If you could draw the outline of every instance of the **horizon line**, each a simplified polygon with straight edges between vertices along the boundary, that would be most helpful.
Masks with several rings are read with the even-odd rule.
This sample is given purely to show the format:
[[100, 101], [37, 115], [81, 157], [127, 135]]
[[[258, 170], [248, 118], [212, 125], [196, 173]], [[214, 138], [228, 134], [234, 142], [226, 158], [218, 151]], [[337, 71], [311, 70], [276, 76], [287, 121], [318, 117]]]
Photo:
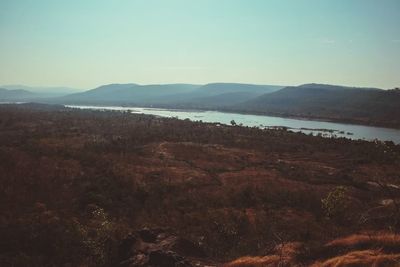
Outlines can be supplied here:
[[76, 87], [65, 85], [38, 85], [16, 84], [4, 84], [0, 85], [0, 88], [9, 87], [25, 87], [47, 89], [56, 88], [60, 88], [80, 90], [89, 90], [98, 88], [102, 86], [117, 85], [126, 85], [131, 84], [137, 86], [165, 85], [190, 85], [203, 86], [213, 84], [241, 84], [245, 85], [266, 86], [271, 86], [294, 87], [298, 87], [304, 85], [320, 85], [335, 86], [353, 88], [366, 88], [386, 90], [395, 89], [400, 87], [396, 86], [392, 88], [381, 87], [371, 86], [360, 86], [341, 84], [330, 83], [320, 82], [311, 82], [296, 84], [276, 84], [262, 83], [240, 82], [234, 82], [214, 81], [216, 82], [198, 83], [175, 82], [167, 83], [145, 83], [123, 82], [113, 82], [101, 84], [93, 87]]

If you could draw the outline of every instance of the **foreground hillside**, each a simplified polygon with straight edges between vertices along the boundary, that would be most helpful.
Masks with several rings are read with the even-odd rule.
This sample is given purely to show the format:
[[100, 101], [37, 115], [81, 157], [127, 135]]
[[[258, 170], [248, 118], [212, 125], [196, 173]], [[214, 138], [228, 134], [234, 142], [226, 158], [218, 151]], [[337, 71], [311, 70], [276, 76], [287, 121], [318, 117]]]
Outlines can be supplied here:
[[400, 259], [400, 209], [400, 147], [392, 144], [341, 139], [328, 139], [280, 130], [266, 130], [198, 123], [126, 113], [67, 109], [62, 106], [30, 105], [0, 105], [0, 266], [268, 266], [369, 266], [396, 266]]

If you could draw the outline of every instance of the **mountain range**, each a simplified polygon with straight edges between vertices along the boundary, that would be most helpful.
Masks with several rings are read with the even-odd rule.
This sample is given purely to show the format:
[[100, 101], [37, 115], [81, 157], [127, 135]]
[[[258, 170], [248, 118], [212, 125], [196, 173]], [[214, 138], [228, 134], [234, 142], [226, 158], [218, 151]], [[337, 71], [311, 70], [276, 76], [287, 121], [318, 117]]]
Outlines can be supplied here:
[[4, 86], [0, 86], [1, 88], [9, 90], [22, 90], [31, 92], [36, 94], [35, 97], [58, 97], [78, 92], [83, 90], [81, 90], [76, 88], [65, 87], [59, 86], [46, 87], [42, 86], [36, 86], [16, 85], [2, 85]]
[[283, 86], [261, 85], [222, 83], [214, 83], [205, 85], [183, 84], [162, 84], [150, 85], [128, 84], [113, 84], [101, 86], [97, 88], [80, 93], [73, 94], [51, 100], [58, 103], [81, 104], [104, 104], [127, 105], [142, 105], [164, 106], [187, 108], [217, 108], [231, 106], [264, 94], [273, 92], [283, 88]]
[[378, 125], [398, 128], [400, 125], [400, 90], [396, 89], [390, 90], [385, 90], [374, 88], [359, 88], [338, 86], [317, 84], [307, 84], [295, 87], [286, 87], [278, 91], [255, 98], [235, 106], [234, 109], [244, 112], [257, 113], [262, 113], [286, 117], [287, 116], [322, 119], [320, 120], [344, 121], [365, 124]]
[[37, 97], [38, 96], [34, 93], [23, 89], [17, 89], [11, 90], [3, 88], [0, 88], [0, 102], [15, 101], [17, 101], [29, 99], [33, 99]]
[[[400, 128], [400, 90], [396, 89], [390, 90], [384, 90], [376, 88], [363, 88], [321, 84], [306, 84], [298, 86], [285, 86], [230, 83], [212, 83], [204, 85], [188, 84], [163, 84], [143, 85], [132, 83], [126, 84], [113, 84], [105, 85], [89, 90], [81, 92], [67, 93], [61, 96], [52, 96], [43, 91], [31, 92], [24, 87], [20, 88], [15, 86], [7, 89], [0, 89], [0, 101], [30, 101], [60, 104], [140, 106], [151, 107], [186, 109], [205, 109], [256, 114], [262, 114], [286, 117], [296, 117], [345, 122]], [[64, 91], [69, 92], [74, 89], [58, 88], [58, 92]]]

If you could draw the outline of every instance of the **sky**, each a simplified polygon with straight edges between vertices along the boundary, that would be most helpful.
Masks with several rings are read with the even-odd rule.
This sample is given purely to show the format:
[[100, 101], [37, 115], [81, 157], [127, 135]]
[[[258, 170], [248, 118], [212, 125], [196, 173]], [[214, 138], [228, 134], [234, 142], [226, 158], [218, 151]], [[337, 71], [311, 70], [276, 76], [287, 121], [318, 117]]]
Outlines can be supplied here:
[[22, 84], [34, 86], [65, 86], [88, 89], [104, 84], [115, 83], [135, 83], [146, 84], [169, 83], [188, 83], [203, 84], [213, 82], [236, 82], [262, 84], [295, 85], [313, 82], [357, 86], [388, 88], [400, 87], [400, 0], [108, 0], [70, 0], [66, 1], [46, 0], [0, 0], [0, 84]]

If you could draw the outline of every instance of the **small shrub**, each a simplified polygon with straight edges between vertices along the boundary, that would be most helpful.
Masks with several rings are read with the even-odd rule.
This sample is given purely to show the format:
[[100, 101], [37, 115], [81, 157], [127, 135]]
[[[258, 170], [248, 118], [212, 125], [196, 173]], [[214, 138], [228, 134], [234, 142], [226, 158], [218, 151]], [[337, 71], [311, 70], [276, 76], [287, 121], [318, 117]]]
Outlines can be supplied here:
[[321, 200], [322, 204], [322, 207], [326, 217], [330, 219], [341, 219], [346, 209], [347, 205], [348, 202], [346, 192], [347, 194], [347, 189], [343, 186], [338, 186], [336, 187], [330, 192], [329, 192], [327, 196]]

